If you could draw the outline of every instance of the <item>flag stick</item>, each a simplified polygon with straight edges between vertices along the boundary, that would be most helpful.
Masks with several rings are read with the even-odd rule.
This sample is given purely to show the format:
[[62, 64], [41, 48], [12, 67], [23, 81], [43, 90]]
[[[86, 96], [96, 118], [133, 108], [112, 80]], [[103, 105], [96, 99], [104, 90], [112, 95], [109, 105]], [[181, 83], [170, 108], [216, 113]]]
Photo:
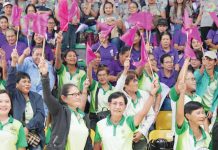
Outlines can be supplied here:
[[19, 25], [18, 27], [17, 33], [16, 37], [17, 35], [16, 39], [17, 38], [16, 42], [15, 49], [17, 49], [18, 40], [19, 36]]
[[42, 53], [42, 57], [45, 58], [45, 36], [43, 39], [43, 46]]
[[96, 51], [93, 53], [97, 53], [102, 45], [100, 44]]

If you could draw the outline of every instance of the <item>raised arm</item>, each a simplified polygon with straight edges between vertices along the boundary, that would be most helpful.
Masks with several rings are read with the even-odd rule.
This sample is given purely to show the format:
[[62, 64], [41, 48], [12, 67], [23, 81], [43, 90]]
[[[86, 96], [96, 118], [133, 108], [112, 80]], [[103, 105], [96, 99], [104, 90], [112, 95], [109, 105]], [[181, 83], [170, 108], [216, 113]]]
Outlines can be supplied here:
[[2, 69], [2, 79], [5, 80], [7, 79], [7, 63], [5, 55], [5, 51], [2, 51], [4, 50], [0, 48], [1, 61]]
[[153, 84], [154, 86], [150, 93], [150, 95], [147, 101], [144, 105], [142, 109], [142, 110], [139, 111], [134, 117], [134, 122], [135, 126], [138, 126], [146, 115], [147, 115], [151, 107], [154, 103], [155, 99], [155, 96], [159, 88], [158, 80], [156, 79], [155, 79]]
[[57, 35], [57, 42], [56, 46], [55, 59], [55, 69], [60, 69], [62, 64], [61, 53], [61, 47], [62, 43], [61, 45], [63, 37], [62, 34], [62, 32], [60, 31]]
[[18, 61], [18, 65], [22, 65], [24, 61], [24, 59], [30, 55], [30, 49], [28, 46], [23, 52], [21, 56], [19, 57]]
[[44, 100], [48, 108], [50, 113], [52, 114], [50, 115], [54, 115], [58, 113], [61, 108], [62, 110], [62, 107], [58, 100], [53, 96], [52, 96], [49, 83], [48, 69], [48, 65], [44, 59], [45, 58], [41, 58], [39, 65], [38, 64], [39, 70], [40, 72], [42, 77], [41, 78], [42, 83], [43, 93]]
[[87, 72], [87, 76], [89, 80], [90, 84], [91, 86], [93, 81], [92, 72], [93, 67], [94, 63], [93, 65], [94, 61], [95, 60], [91, 61], [88, 65]]

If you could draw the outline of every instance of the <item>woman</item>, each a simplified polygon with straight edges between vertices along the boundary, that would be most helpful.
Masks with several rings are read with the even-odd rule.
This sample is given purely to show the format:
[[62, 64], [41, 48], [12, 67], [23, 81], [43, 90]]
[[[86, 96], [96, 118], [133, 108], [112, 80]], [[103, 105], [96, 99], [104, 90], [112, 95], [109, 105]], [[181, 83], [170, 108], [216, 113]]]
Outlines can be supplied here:
[[140, 60], [141, 54], [141, 34], [139, 30], [137, 30], [137, 31], [134, 38], [132, 51], [131, 52], [131, 61], [136, 62], [138, 62]]
[[[111, 62], [111, 63], [109, 67], [110, 74], [109, 81], [113, 83], [117, 83], [116, 82], [118, 79], [119, 74], [123, 71], [124, 67], [124, 64], [125, 60], [129, 58], [130, 49], [131, 48], [127, 46], [123, 46], [118, 54], [118, 59]], [[130, 65], [130, 69], [135, 69], [135, 68], [131, 63]]]
[[117, 56], [118, 50], [113, 44], [109, 42], [109, 35], [104, 35], [103, 32], [100, 32], [99, 35], [99, 42], [93, 45], [92, 46], [92, 50], [96, 52], [99, 52], [101, 57], [101, 64], [107, 66], [109, 66], [113, 60], [115, 60]]
[[[35, 34], [34, 32], [33, 36], [31, 48], [31, 50], [35, 47], [43, 47], [43, 37], [38, 34]], [[50, 46], [48, 45], [50, 44], [45, 43], [45, 51], [44, 49], [45, 54], [45, 58], [53, 64], [54, 58], [54, 56]]]
[[95, 52], [96, 57], [93, 63], [92, 69], [93, 67], [92, 72], [92, 78], [97, 81], [98, 81], [97, 76], [97, 72], [98, 68], [102, 65], [100, 65], [101, 61], [101, 57], [100, 52]]
[[200, 51], [195, 51], [195, 53], [196, 59], [191, 59], [190, 62], [189, 69], [193, 71], [194, 72], [196, 70], [201, 68], [202, 63], [203, 53]]
[[21, 122], [17, 120], [12, 117], [11, 108], [12, 110], [12, 103], [10, 98], [8, 94], [5, 90], [0, 90], [0, 125], [1, 123], [0, 138], [1, 142], [0, 149], [22, 150], [25, 150], [27, 146], [26, 138], [25, 134], [24, 129]]
[[[127, 98], [127, 97], [124, 93], [120, 92], [116, 92], [110, 95], [108, 99], [109, 106], [111, 114], [107, 116], [108, 117], [98, 122], [97, 125], [96, 129], [94, 149], [96, 150], [100, 150], [101, 144], [105, 150], [121, 150], [125, 149], [126, 150], [130, 150], [137, 145], [135, 143], [133, 147], [133, 141], [138, 142], [142, 134], [137, 131], [137, 128], [148, 113], [150, 109], [151, 105], [153, 105], [154, 99], [154, 97], [159, 87], [155, 82], [154, 88], [151, 93], [147, 95], [147, 97], [140, 98], [139, 102], [141, 105], [134, 110], [133, 103], [136, 103], [136, 101], [133, 102], [131, 99], [132, 97]], [[124, 88], [127, 92], [131, 88], [129, 84], [134, 84], [138, 81], [134, 78], [128, 80], [128, 76], [126, 82], [130, 82], [125, 84]], [[130, 111], [130, 107], [132, 112], [130, 115], [125, 116], [124, 113], [126, 111]], [[133, 90], [136, 90], [134, 93], [132, 90], [131, 95], [137, 93], [135, 93], [138, 86], [134, 86]], [[134, 95], [134, 100], [136, 100], [136, 95]], [[127, 75], [127, 72], [124, 72], [125, 76]], [[122, 78], [121, 82], [125, 81]], [[142, 99], [145, 98], [147, 99]]]
[[7, 42], [2, 45], [1, 48], [5, 51], [6, 55], [6, 58], [7, 64], [11, 64], [10, 63], [11, 54], [14, 48], [16, 47], [17, 50], [19, 55], [20, 55], [24, 52], [22, 51], [27, 48], [27, 45], [24, 43], [17, 41], [16, 34], [17, 36], [17, 32], [13, 29], [7, 29], [5, 36], [6, 35]]
[[[158, 80], [159, 85], [159, 78], [157, 73], [155, 72], [156, 68], [157, 68], [155, 59], [153, 54], [149, 53], [149, 60], [151, 64], [152, 70], [151, 70], [149, 63], [147, 63], [143, 66], [145, 67], [139, 70], [141, 71], [137, 71], [139, 72], [137, 73], [139, 77], [138, 78], [138, 83], [139, 89], [144, 91], [151, 92], [152, 86], [154, 79], [155, 78], [157, 78]], [[155, 96], [155, 104], [153, 108], [154, 108], [154, 111], [157, 116], [158, 113], [160, 108], [161, 98], [161, 90], [162, 92], [161, 86], [158, 90], [156, 95]], [[153, 71], [154, 75], [153, 77], [152, 71]]]
[[5, 57], [5, 53], [1, 48], [0, 50], [0, 56], [1, 58], [0, 65], [1, 63], [0, 68], [0, 90], [5, 90], [6, 85], [7, 73], [7, 62]]
[[110, 26], [114, 26], [114, 27], [111, 32], [111, 43], [119, 49], [121, 46], [121, 42], [119, 38], [120, 34], [120, 30], [121, 32], [125, 32], [125, 27], [124, 29], [123, 23], [120, 17], [113, 12], [113, 4], [110, 2], [106, 1], [103, 6], [104, 14], [105, 15], [100, 15], [98, 19], [99, 22], [105, 23]]
[[0, 47], [5, 43], [7, 42], [6, 37], [5, 35], [9, 25], [8, 20], [9, 19], [5, 16], [0, 16], [0, 40], [1, 38], [0, 43]]
[[55, 47], [56, 33], [55, 29], [56, 25], [56, 21], [54, 17], [52, 16], [51, 15], [48, 19], [47, 32], [47, 40], [46, 40], [48, 44], [51, 48], [52, 49], [56, 48]]
[[160, 59], [163, 54], [168, 54], [172, 56], [173, 57], [173, 61], [175, 65], [175, 68], [178, 72], [179, 68], [178, 59], [178, 53], [176, 49], [175, 51], [175, 49], [171, 47], [171, 41], [172, 39], [170, 33], [166, 32], [162, 33], [164, 34], [161, 34], [160, 40], [161, 38], [160, 45], [158, 48], [154, 49], [153, 53], [156, 60], [157, 60], [157, 64], [159, 69], [161, 68], [161, 64]]
[[[13, 114], [14, 118], [22, 122], [24, 127], [25, 133], [27, 137], [28, 144], [28, 148], [31, 150], [36, 150], [41, 148], [42, 149], [44, 145], [45, 140], [44, 131], [44, 125], [45, 115], [42, 97], [37, 93], [30, 91], [31, 83], [29, 75], [25, 73], [21, 72], [17, 72], [16, 66], [18, 59], [18, 54], [16, 50], [14, 50], [11, 55], [12, 60], [11, 65], [11, 66], [8, 71], [8, 76], [6, 89], [10, 92], [10, 96], [12, 97], [13, 105]], [[33, 134], [36, 138], [33, 140], [32, 138]]]
[[214, 22], [213, 26], [209, 31], [207, 35], [207, 40], [205, 41], [210, 51], [211, 50], [218, 50], [218, 28], [216, 24]]
[[55, 56], [55, 65], [54, 65], [57, 72], [58, 82], [59, 94], [61, 90], [63, 85], [69, 83], [70, 83], [74, 84], [81, 92], [83, 88], [83, 82], [85, 81], [86, 77], [86, 73], [85, 71], [78, 68], [77, 64], [77, 60], [78, 60], [76, 52], [73, 50], [69, 50], [65, 52], [63, 57], [63, 61], [62, 62], [61, 53], [61, 46], [62, 38], [62, 33], [60, 32], [57, 37], [56, 58]]
[[202, 48], [202, 43], [201, 43], [197, 40], [193, 38], [191, 40], [191, 48], [195, 51], [201, 51], [202, 53], [203, 46]]
[[202, 104], [198, 102], [193, 101], [187, 102], [184, 107], [184, 98], [186, 90], [186, 87], [184, 81], [181, 81], [178, 85], [178, 89], [180, 94], [179, 99], [177, 103], [176, 116], [176, 135], [178, 138], [176, 146], [176, 149], [179, 150], [187, 149], [188, 150], [207, 149], [209, 148], [209, 144], [211, 139], [209, 134], [201, 127], [204, 123], [206, 116]]
[[82, 95], [78, 88], [74, 85], [70, 83], [63, 85], [60, 96], [60, 101], [56, 100], [52, 95], [50, 91], [49, 81], [48, 74], [48, 67], [44, 59], [41, 59], [39, 66], [39, 69], [42, 75], [43, 94], [44, 96], [45, 102], [47, 105], [52, 118], [51, 128], [52, 130], [50, 141], [47, 147], [48, 150], [59, 149], [64, 150], [62, 149], [72, 150], [70, 149], [83, 150], [91, 150], [92, 148], [89, 135], [89, 128], [87, 125], [86, 119], [84, 111], [86, 103], [87, 97], [87, 92], [88, 84], [84, 84], [84, 89]]

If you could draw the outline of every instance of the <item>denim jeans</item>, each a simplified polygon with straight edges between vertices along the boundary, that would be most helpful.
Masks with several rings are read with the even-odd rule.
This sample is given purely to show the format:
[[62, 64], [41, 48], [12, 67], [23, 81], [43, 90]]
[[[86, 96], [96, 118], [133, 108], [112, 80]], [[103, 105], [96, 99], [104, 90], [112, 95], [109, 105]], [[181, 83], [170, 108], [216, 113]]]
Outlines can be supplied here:
[[30, 145], [29, 150], [43, 150], [41, 146], [39, 145], [37, 147], [33, 147], [31, 146]]
[[63, 52], [69, 49], [71, 50], [75, 48], [76, 42], [76, 33], [75, 33], [77, 29], [77, 26], [70, 24], [68, 26], [68, 30], [65, 32], [63, 32], [63, 36], [62, 47], [62, 52]]
[[164, 100], [164, 101], [160, 110], [163, 111], [171, 111], [172, 110], [171, 105], [171, 99], [168, 97], [167, 96]]

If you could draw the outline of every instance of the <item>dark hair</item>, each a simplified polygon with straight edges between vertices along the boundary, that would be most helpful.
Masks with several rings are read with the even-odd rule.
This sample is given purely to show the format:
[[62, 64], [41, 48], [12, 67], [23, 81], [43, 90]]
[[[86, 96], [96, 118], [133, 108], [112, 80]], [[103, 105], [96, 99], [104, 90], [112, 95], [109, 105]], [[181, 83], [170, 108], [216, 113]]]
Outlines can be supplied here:
[[211, 29], [215, 31], [218, 30], [218, 28], [216, 24], [214, 22]]
[[26, 15], [29, 7], [33, 7], [36, 14], [37, 10], [35, 6], [36, 5], [31, 4], [29, 4], [26, 6], [25, 13]]
[[118, 97], [123, 97], [125, 105], [127, 105], [128, 100], [127, 99], [127, 98], [124, 93], [120, 92], [115, 92], [111, 94], [108, 98], [108, 103], [111, 103], [113, 99], [120, 98]]
[[44, 47], [40, 46], [34, 46], [32, 50], [31, 49], [31, 54], [32, 54], [38, 49], [42, 49]]
[[106, 72], [108, 76], [110, 72], [109, 71], [109, 70], [107, 66], [99, 66], [96, 73], [98, 75], [99, 72], [102, 71], [106, 71]]
[[12, 28], [8, 28], [6, 31], [7, 34], [8, 31], [12, 31], [15, 35], [17, 35], [17, 31]]
[[0, 94], [7, 94], [9, 97], [11, 104], [11, 108], [9, 112], [9, 115], [13, 116], [13, 105], [10, 94], [9, 95], [8, 91], [4, 90], [0, 90]]
[[184, 113], [186, 114], [190, 114], [195, 110], [202, 108], [203, 108], [203, 105], [200, 103], [195, 101], [191, 101], [187, 103], [186, 103], [184, 107]]
[[[56, 18], [52, 15], [50, 15], [47, 21], [51, 19], [53, 19], [56, 26], [58, 24]], [[56, 31], [54, 29], [52, 33], [52, 38], [56, 37], [55, 36]]]
[[173, 58], [172, 57], [171, 55], [166, 53], [167, 54], [163, 54], [160, 58], [160, 61], [162, 65], [164, 63], [164, 59], [167, 57]]
[[[68, 50], [64, 53], [63, 54], [63, 64], [66, 65], [67, 65], [67, 61], [66, 63], [65, 59], [67, 57], [68, 53], [73, 52], [77, 57], [78, 59], [78, 55], [76, 51], [74, 50]], [[77, 61], [75, 65], [77, 67], [78, 66]]]
[[168, 35], [170, 38], [171, 41], [172, 39], [172, 35], [167, 31], [164, 32], [160, 34], [160, 41], [162, 39], [164, 35]]
[[128, 85], [130, 81], [134, 79], [136, 76], [137, 78], [137, 74], [134, 70], [130, 70], [127, 72], [127, 76], [125, 81], [125, 85]]
[[61, 90], [61, 95], [67, 96], [68, 93], [70, 88], [73, 87], [77, 87], [73, 84], [69, 83], [68, 84], [64, 84]]
[[3, 15], [4, 16], [0, 16], [0, 20], [5, 19], [6, 19], [8, 23], [8, 18], [7, 17]]
[[29, 74], [28, 74], [24, 72], [18, 72], [16, 75], [16, 83], [17, 83], [22, 79], [28, 78], [31, 82], [31, 80]]
[[119, 60], [119, 55], [124, 55], [125, 53], [130, 51], [130, 47], [128, 46], [123, 46], [120, 50], [118, 54], [118, 58]]
[[135, 4], [138, 10], [138, 13], [139, 11], [138, 7], [139, 9], [139, 7], [138, 3], [135, 1], [131, 1], [130, 4], [132, 3]]
[[103, 11], [105, 14], [105, 8], [106, 4], [110, 4], [112, 7], [113, 9], [113, 3], [112, 3], [108, 1], [106, 1], [103, 6]]
[[[183, 0], [182, 5], [182, 11], [181, 12], [182, 16], [184, 16], [185, 8], [186, 8], [187, 0]], [[174, 15], [177, 15], [178, 7], [178, 5], [177, 0], [175, 0], [174, 5]]]

